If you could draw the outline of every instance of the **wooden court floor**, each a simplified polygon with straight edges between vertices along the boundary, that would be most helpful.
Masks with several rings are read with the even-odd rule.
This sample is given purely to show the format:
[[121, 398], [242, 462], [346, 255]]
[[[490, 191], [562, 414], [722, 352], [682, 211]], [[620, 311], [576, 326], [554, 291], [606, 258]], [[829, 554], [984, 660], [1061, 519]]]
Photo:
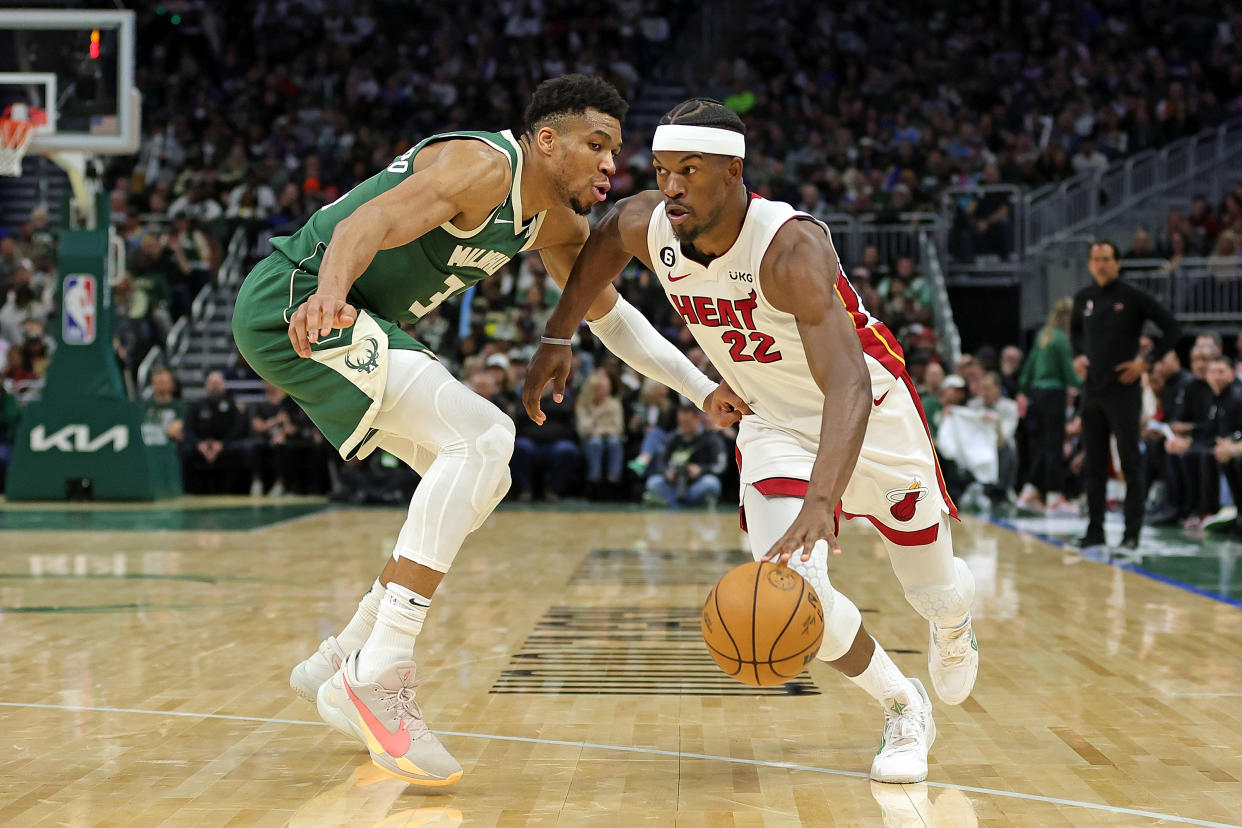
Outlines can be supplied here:
[[[960, 707], [935, 706], [939, 730], [927, 784], [883, 787], [865, 778], [880, 737], [881, 712], [864, 694], [821, 663], [787, 688], [757, 692], [723, 677], [708, 660], [698, 635], [698, 607], [719, 573], [745, 559], [735, 514], [503, 510], [471, 538], [436, 598], [417, 650], [426, 720], [465, 767], [465, 777], [453, 788], [429, 793], [374, 772], [361, 749], [327, 727], [287, 686], [288, 669], [342, 624], [384, 561], [404, 513], [399, 510], [257, 510], [240, 500], [190, 505], [171, 519], [144, 507], [64, 513], [5, 507], [0, 524], [0, 826], [297, 826], [614, 825], [1063, 826], [1230, 825], [1242, 820], [1242, 610], [973, 519], [955, 528], [955, 541], [979, 582], [975, 613], [983, 665], [974, 696]], [[868, 626], [907, 671], [926, 679], [927, 629], [905, 602], [871, 529], [849, 525], [833, 579], [863, 610]], [[211, 505], [214, 520], [189, 513]]]

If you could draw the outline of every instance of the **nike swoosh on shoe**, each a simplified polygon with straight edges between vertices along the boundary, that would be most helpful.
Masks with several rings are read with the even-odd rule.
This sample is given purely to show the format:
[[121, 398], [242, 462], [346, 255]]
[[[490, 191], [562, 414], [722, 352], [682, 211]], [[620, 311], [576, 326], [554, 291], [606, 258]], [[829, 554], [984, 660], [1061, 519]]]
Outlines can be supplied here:
[[389, 732], [363, 702], [355, 694], [348, 680], [342, 677], [345, 690], [348, 696], [361, 716], [365, 725], [372, 734], [389, 755], [396, 757], [404, 756], [409, 749], [411, 741], [405, 722], [401, 722], [396, 733]]

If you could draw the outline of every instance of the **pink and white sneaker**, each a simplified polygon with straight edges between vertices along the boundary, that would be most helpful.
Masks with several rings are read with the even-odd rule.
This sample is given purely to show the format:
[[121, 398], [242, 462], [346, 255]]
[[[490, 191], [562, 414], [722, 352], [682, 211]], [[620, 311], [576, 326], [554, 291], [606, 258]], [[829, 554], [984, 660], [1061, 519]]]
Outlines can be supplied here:
[[325, 722], [343, 732], [352, 733], [366, 744], [375, 765], [396, 778], [421, 786], [448, 786], [459, 780], [463, 774], [462, 768], [427, 727], [415, 698], [415, 662], [409, 661], [397, 662], [382, 672], [374, 682], [361, 682], [357, 676], [359, 650], [347, 656], [341, 668], [318, 690], [317, 707]]

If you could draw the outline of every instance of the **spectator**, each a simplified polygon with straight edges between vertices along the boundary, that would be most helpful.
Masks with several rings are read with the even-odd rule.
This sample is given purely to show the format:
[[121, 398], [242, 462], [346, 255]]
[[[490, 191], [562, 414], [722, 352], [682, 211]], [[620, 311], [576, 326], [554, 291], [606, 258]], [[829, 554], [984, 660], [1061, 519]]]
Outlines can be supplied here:
[[13, 287], [12, 283], [16, 272], [19, 267], [25, 267], [29, 268], [30, 264], [26, 258], [20, 254], [16, 239], [12, 236], [1, 236], [0, 241], [0, 292], [6, 295], [9, 290]]
[[985, 490], [994, 504], [1005, 502], [1012, 494], [1017, 475], [1017, 460], [1015, 437], [1019, 417], [1017, 402], [1001, 396], [1000, 379], [996, 372], [987, 372], [980, 381], [979, 395], [967, 403], [969, 408], [978, 413], [983, 424], [991, 427], [997, 460], [997, 476], [994, 484], [985, 485]]
[[1206, 255], [1213, 249], [1217, 237], [1221, 230], [1220, 224], [1211, 214], [1210, 206], [1205, 196], [1198, 194], [1193, 197], [1188, 216], [1192, 246], [1202, 255]]
[[167, 366], [158, 366], [152, 370], [150, 377], [150, 394], [145, 402], [145, 422], [158, 426], [170, 442], [177, 446], [182, 443], [186, 409], [185, 403], [180, 397], [172, 371]]
[[614, 485], [620, 482], [622, 469], [624, 444], [622, 438], [624, 425], [622, 406], [618, 396], [613, 392], [611, 379], [603, 369], [596, 369], [583, 384], [576, 407], [576, 425], [586, 459], [588, 496], [598, 496], [602, 478], [606, 473], [608, 482]]
[[[1023, 353], [1019, 347], [1012, 345], [1007, 345], [1001, 351], [998, 369], [1002, 392], [1011, 399], [1016, 399], [1020, 390], [1020, 374], [1023, 363]], [[1068, 316], [1066, 321], [1068, 329]]]
[[1205, 518], [1216, 513], [1219, 508], [1219, 474], [1213, 456], [1216, 425], [1212, 411], [1215, 394], [1209, 381], [1209, 368], [1220, 351], [1213, 343], [1204, 341], [1195, 345], [1191, 352], [1191, 372], [1193, 378], [1185, 389], [1185, 399], [1178, 419], [1171, 422], [1170, 427], [1174, 436], [1166, 441], [1165, 449], [1169, 459], [1168, 470], [1173, 490], [1180, 496], [1175, 505], [1179, 516], [1184, 516], [1183, 528], [1193, 531], [1200, 529]]
[[268, 494], [274, 497], [283, 496], [288, 490], [285, 482], [295, 480], [296, 454], [301, 447], [292, 438], [298, 433], [290, 417], [289, 407], [297, 407], [284, 390], [264, 381], [264, 400], [249, 407], [250, 427], [249, 454], [251, 473], [250, 496], [263, 495], [265, 478], [273, 481]]
[[1141, 227], [1136, 229], [1132, 237], [1130, 250], [1125, 254], [1125, 260], [1136, 259], [1145, 259], [1156, 258], [1158, 255], [1152, 244], [1150, 232]]
[[1149, 499], [1153, 490], [1159, 491], [1161, 495], [1152, 506], [1146, 522], [1153, 526], [1166, 526], [1181, 522], [1189, 513], [1179, 513], [1178, 504], [1182, 502], [1184, 493], [1178, 487], [1179, 477], [1168, 467], [1172, 461], [1165, 449], [1166, 441], [1176, 437], [1169, 424], [1181, 418], [1185, 402], [1186, 390], [1193, 378], [1191, 374], [1183, 369], [1176, 350], [1171, 350], [1159, 361], [1153, 365], [1148, 375], [1148, 386], [1155, 399], [1155, 408], [1143, 423], [1142, 430], [1145, 448], [1145, 476]]
[[719, 498], [722, 489], [719, 476], [728, 460], [718, 434], [704, 429], [701, 412], [693, 405], [682, 405], [677, 411], [677, 430], [671, 437], [662, 454], [653, 465], [653, 472], [647, 478], [644, 503], [673, 507], [705, 503], [711, 508]]
[[[173, 320], [173, 297], [169, 277], [178, 267], [173, 250], [163, 243], [157, 233], [149, 232], [143, 237], [139, 253], [130, 264], [129, 270], [132, 292], [130, 296], [128, 316], [139, 333], [140, 340], [148, 344], [165, 341]], [[181, 303], [188, 309], [191, 299], [186, 289], [182, 288]], [[141, 353], [132, 355], [131, 361], [139, 361], [143, 357]]]
[[923, 383], [917, 389], [926, 420], [934, 438], [941, 409], [940, 395], [946, 376], [943, 366], [939, 362], [931, 361], [923, 371]]
[[337, 471], [339, 485], [331, 494], [331, 500], [355, 504], [399, 504], [409, 502], [420, 479], [412, 468], [388, 452], [381, 449], [374, 451], [364, 459], [355, 458], [343, 462]]
[[213, 371], [208, 374], [204, 384], [206, 396], [189, 409], [183, 429], [182, 457], [186, 491], [190, 493], [227, 494], [235, 491], [236, 471], [245, 467], [245, 448], [242, 441], [247, 431], [246, 419], [229, 395], [225, 379], [221, 372]]
[[17, 347], [20, 353], [21, 364], [23, 369], [31, 374], [34, 378], [41, 379], [45, 378], [54, 348], [51, 337], [46, 334], [43, 322], [35, 317], [30, 317], [22, 322], [22, 335]]
[[[947, 486], [953, 499], [959, 500], [963, 510], [982, 511], [988, 507], [988, 492], [1000, 492], [1000, 446], [1003, 436], [1000, 418], [994, 408], [972, 400], [975, 404], [961, 404], [966, 382], [960, 377], [949, 375], [942, 388], [942, 403], [941, 422], [935, 438]], [[982, 396], [989, 381], [986, 374], [976, 382], [976, 387]]]
[[509, 357], [502, 353], [493, 353], [485, 359], [485, 369], [493, 381], [494, 390], [488, 399], [513, 419], [519, 414], [518, 395], [512, 385], [511, 370], [511, 365]]
[[4, 492], [7, 466], [12, 452], [12, 447], [17, 437], [17, 431], [20, 419], [20, 411], [17, 399], [4, 382], [0, 382], [0, 493]]
[[178, 300], [173, 309], [174, 319], [189, 311], [190, 303], [211, 277], [219, 263], [219, 258], [208, 236], [193, 222], [188, 212], [184, 210], [172, 213], [172, 225], [163, 242], [166, 249], [172, 254], [164, 272]]
[[1071, 165], [1077, 174], [1090, 173], [1096, 175], [1101, 175], [1108, 169], [1109, 161], [1107, 157], [1097, 149], [1093, 138], [1088, 137], [1083, 140], [1078, 151], [1071, 160]]
[[520, 502], [532, 501], [535, 488], [536, 476], [542, 476], [544, 498], [555, 503], [566, 495], [572, 476], [577, 472], [581, 458], [581, 452], [575, 438], [574, 415], [575, 394], [567, 385], [563, 401], [558, 403], [552, 398], [552, 385], [546, 388], [540, 405], [547, 418], [542, 426], [535, 425], [528, 417], [519, 415], [516, 420], [516, 434], [514, 450], [510, 464], [512, 475], [512, 490]]
[[8, 293], [7, 300], [0, 310], [0, 337], [14, 344], [21, 340], [23, 326], [28, 319], [34, 319], [42, 323], [47, 319], [48, 313], [47, 307], [37, 300], [29, 278], [29, 271], [19, 266], [14, 288]]
[[644, 379], [629, 422], [628, 431], [640, 438], [639, 453], [626, 465], [638, 476], [645, 479], [645, 472], [654, 458], [662, 454], [669, 438], [676, 428], [677, 420], [676, 413], [677, 407], [667, 386], [650, 379]]
[[1063, 298], [1055, 304], [1037, 338], [1018, 380], [1019, 392], [1015, 400], [1029, 438], [1029, 458], [1024, 486], [1018, 500], [1019, 506], [1052, 514], [1070, 514], [1076, 511], [1064, 496], [1064, 473], [1066, 462], [1064, 448], [1068, 389], [1081, 387], [1081, 380], [1074, 371], [1072, 349], [1068, 335], [1073, 299]]
[[[1242, 503], [1242, 385], [1235, 377], [1232, 363], [1226, 357], [1218, 356], [1213, 359], [1208, 372], [1209, 381], [1216, 395], [1215, 402], [1216, 437], [1213, 454], [1225, 478], [1234, 504]], [[1228, 531], [1236, 537], [1242, 537], [1242, 509], [1227, 525]]]
[[16, 389], [19, 384], [28, 382], [37, 378], [24, 359], [25, 351], [20, 345], [13, 345], [8, 350], [5, 357], [5, 367], [3, 372], [0, 376], [1, 384], [7, 387]]

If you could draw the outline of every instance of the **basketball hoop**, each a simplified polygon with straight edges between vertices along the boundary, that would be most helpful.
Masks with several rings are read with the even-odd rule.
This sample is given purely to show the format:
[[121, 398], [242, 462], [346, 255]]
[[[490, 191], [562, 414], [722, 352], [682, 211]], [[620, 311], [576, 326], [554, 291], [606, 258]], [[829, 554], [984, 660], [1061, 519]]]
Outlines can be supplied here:
[[5, 108], [0, 118], [0, 176], [21, 177], [22, 162], [36, 129], [47, 123], [46, 114], [43, 110], [21, 104], [14, 104]]

